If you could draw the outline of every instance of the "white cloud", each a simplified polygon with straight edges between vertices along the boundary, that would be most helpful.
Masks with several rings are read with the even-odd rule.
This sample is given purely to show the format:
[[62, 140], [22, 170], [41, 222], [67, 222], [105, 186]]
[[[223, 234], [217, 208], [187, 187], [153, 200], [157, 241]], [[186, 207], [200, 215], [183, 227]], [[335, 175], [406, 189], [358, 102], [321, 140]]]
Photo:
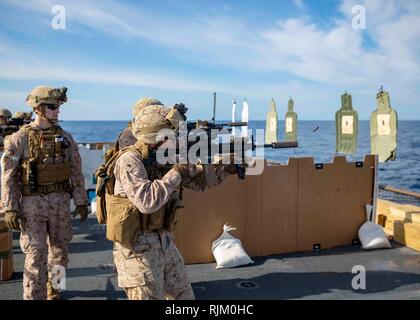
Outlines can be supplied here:
[[293, 0], [294, 5], [299, 9], [302, 10], [306, 9], [306, 4], [305, 6], [304, 0]]
[[[169, 71], [164, 73], [115, 70], [105, 71], [99, 66], [86, 69], [80, 65], [65, 68], [36, 63], [30, 67], [21, 64], [22, 59], [0, 65], [0, 76], [6, 79], [38, 79], [44, 75], [62, 80], [135, 86], [143, 86], [188, 92], [213, 90], [238, 95], [261, 97], [265, 95], [269, 97], [275, 92], [291, 91], [305, 101], [311, 101], [311, 94], [320, 105], [328, 99], [322, 97], [333, 92], [348, 90], [362, 95], [365, 101], [372, 101], [376, 90], [381, 84], [401, 97], [398, 101], [411, 105], [420, 99], [420, 6], [416, 1], [400, 0], [343, 0], [339, 8], [344, 17], [332, 18], [333, 24], [328, 28], [319, 26], [311, 18], [307, 10], [303, 16], [280, 20], [270, 27], [263, 28], [252, 21], [229, 15], [229, 10], [223, 15], [204, 15], [200, 13], [185, 18], [154, 12], [109, 0], [99, 2], [87, 1], [63, 1], [68, 11], [68, 29], [73, 30], [94, 30], [124, 41], [145, 40], [166, 49], [170, 48], [172, 54], [180, 59], [228, 69], [245, 70], [249, 78], [233, 85], [229, 84], [229, 79], [217, 81], [206, 81], [206, 75], [185, 77], [180, 79]], [[39, 15], [50, 16], [50, 7], [57, 1], [48, 0], [19, 1], [6, 0], [12, 5], [16, 5]], [[367, 10], [367, 30], [353, 30], [351, 24], [352, 14], [351, 7], [356, 4], [363, 4]], [[288, 80], [273, 85], [268, 81], [252, 80], [252, 74], [258, 75], [260, 80], [264, 74], [272, 77], [277, 73], [283, 76], [291, 75], [304, 81], [294, 83]], [[300, 8], [306, 6], [304, 2], [295, 0], [295, 5]], [[314, 89], [320, 89], [319, 95]]]
[[[143, 39], [162, 46], [176, 49], [173, 54], [188, 60], [240, 68], [247, 68], [257, 72], [284, 71], [305, 79], [346, 86], [359, 85], [370, 85], [397, 73], [405, 74], [408, 70], [419, 70], [419, 61], [420, 15], [418, 7], [410, 1], [390, 0], [343, 0], [340, 9], [346, 18], [337, 20], [331, 29], [325, 30], [313, 23], [309, 16], [280, 20], [274, 27], [262, 29], [252, 21], [246, 21], [235, 17], [218, 15], [208, 16], [199, 13], [186, 19], [155, 12], [109, 0], [99, 2], [85, 1], [63, 1], [67, 11], [70, 28], [72, 23], [123, 39]], [[351, 29], [352, 8], [356, 4], [364, 4], [368, 13], [368, 29], [364, 31]], [[51, 7], [55, 4], [55, 0], [16, 1], [6, 0], [10, 2], [41, 14], [48, 15]], [[364, 46], [364, 35], [369, 35], [379, 47], [367, 49]], [[295, 0], [295, 5], [302, 7], [304, 2]]]
[[174, 75], [159, 75], [142, 72], [114, 71], [103, 71], [95, 68], [87, 69], [83, 67], [79, 69], [75, 68], [71, 68], [54, 65], [21, 63], [8, 61], [7, 63], [0, 63], [0, 78], [15, 80], [55, 80], [70, 81], [86, 83], [96, 83], [145, 87], [187, 92], [192, 91], [208, 91], [209, 87], [224, 91], [222, 87], [203, 82], [198, 82], [194, 80], [181, 79]]
[[[333, 28], [325, 30], [319, 27], [308, 17], [293, 18], [280, 21], [271, 28], [261, 29], [251, 21], [245, 21], [227, 16], [206, 16], [198, 14], [185, 19], [154, 12], [113, 1], [78, 1], [64, 2], [68, 12], [68, 21], [86, 27], [123, 39], [144, 39], [165, 47], [175, 48], [174, 55], [183, 56], [185, 53], [185, 59], [237, 68], [248, 68], [255, 72], [279, 71], [288, 73], [308, 80], [349, 87], [377, 86], [378, 82], [391, 78], [396, 81], [411, 81], [413, 73], [417, 73], [420, 69], [418, 60], [420, 31], [418, 6], [413, 5], [411, 1], [381, 0], [344, 0], [340, 8], [346, 19], [337, 20]], [[364, 31], [351, 29], [351, 6], [360, 3], [366, 6], [368, 14], [368, 29]], [[39, 13], [49, 14], [49, 8], [55, 4], [55, 0], [13, 1], [13, 3]], [[369, 35], [379, 47], [367, 49], [364, 46], [364, 35]], [[295, 1], [297, 6], [305, 5], [303, 1]], [[140, 82], [130, 76], [131, 82]], [[412, 73], [407, 79], [407, 72]]]

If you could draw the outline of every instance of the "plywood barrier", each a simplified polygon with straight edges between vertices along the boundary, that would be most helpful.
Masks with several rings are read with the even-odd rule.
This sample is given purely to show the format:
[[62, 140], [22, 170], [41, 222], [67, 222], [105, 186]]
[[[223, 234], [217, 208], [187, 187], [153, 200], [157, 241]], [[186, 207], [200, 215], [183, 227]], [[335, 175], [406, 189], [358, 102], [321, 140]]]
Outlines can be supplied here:
[[375, 165], [376, 157], [368, 155], [361, 163], [346, 162], [345, 157], [336, 157], [331, 164], [315, 164], [312, 158], [290, 158], [288, 164], [265, 165], [263, 174], [255, 176], [247, 176], [245, 180], [239, 180], [234, 176], [230, 177], [221, 186], [202, 193], [185, 190], [185, 213], [175, 232], [175, 241], [187, 263], [202, 263], [214, 261], [211, 251], [211, 243], [220, 236], [224, 224], [234, 225], [238, 230], [231, 233], [241, 240], [247, 252], [253, 257], [292, 252], [312, 250], [315, 244], [320, 244], [324, 248], [351, 244], [357, 237], [358, 229], [366, 219], [365, 204], [373, 204]]

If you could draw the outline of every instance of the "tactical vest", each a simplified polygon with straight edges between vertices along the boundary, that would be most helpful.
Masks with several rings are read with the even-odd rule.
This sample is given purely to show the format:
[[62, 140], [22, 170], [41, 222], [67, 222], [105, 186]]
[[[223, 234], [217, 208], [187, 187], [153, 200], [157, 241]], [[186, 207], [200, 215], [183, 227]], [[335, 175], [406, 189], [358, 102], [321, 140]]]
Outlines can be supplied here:
[[137, 143], [136, 145], [125, 148], [115, 153], [107, 163], [99, 167], [96, 172], [97, 180], [97, 185], [96, 190], [98, 207], [97, 208], [97, 217], [100, 224], [106, 223], [107, 227], [106, 235], [107, 239], [127, 245], [133, 245], [139, 233], [158, 231], [163, 229], [169, 231], [174, 230], [181, 215], [183, 206], [182, 201], [182, 188], [178, 191], [173, 192], [167, 204], [156, 212], [149, 214], [142, 214], [137, 207], [132, 204], [127, 197], [118, 196], [114, 194], [115, 180], [114, 171], [116, 163], [121, 156], [127, 152], [136, 152], [142, 157], [144, 166], [145, 166], [149, 180], [161, 179], [168, 171], [168, 167], [158, 166], [154, 160], [148, 156], [148, 151], [147, 146]]
[[29, 158], [20, 160], [20, 177], [23, 188], [22, 195], [33, 195], [46, 194], [54, 192], [72, 192], [71, 182], [70, 184], [71, 170], [70, 143], [64, 136], [64, 131], [58, 126], [54, 126], [46, 130], [36, 130], [29, 125], [26, 125], [21, 128], [28, 136]]

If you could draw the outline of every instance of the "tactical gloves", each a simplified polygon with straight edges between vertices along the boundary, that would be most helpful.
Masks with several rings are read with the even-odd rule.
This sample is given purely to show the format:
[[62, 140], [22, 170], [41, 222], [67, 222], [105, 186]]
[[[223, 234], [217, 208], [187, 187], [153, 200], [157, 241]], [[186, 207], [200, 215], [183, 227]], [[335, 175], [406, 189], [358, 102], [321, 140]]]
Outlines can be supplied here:
[[20, 215], [19, 211], [15, 210], [5, 211], [5, 222], [8, 227], [13, 230], [20, 230]]
[[89, 212], [89, 206], [85, 205], [78, 205], [75, 210], [73, 214], [73, 217], [75, 217], [78, 215], [80, 215], [80, 223], [82, 223], [87, 219]]

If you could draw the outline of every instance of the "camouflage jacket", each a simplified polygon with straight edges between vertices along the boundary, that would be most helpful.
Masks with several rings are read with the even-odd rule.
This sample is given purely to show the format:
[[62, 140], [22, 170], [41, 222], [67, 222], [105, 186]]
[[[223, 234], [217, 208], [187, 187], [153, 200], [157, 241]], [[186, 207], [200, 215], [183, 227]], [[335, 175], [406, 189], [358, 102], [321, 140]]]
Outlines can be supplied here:
[[142, 158], [136, 151], [130, 151], [123, 154], [117, 161], [114, 171], [115, 180], [114, 195], [127, 196], [131, 203], [137, 207], [141, 212], [146, 214], [156, 212], [168, 202], [172, 193], [178, 190], [181, 185], [186, 188], [196, 191], [204, 191], [208, 188], [219, 184], [226, 179], [229, 174], [225, 171], [223, 166], [219, 165], [215, 167], [215, 183], [210, 183], [203, 165], [190, 165], [190, 177], [182, 179], [180, 175], [173, 169], [169, 170], [161, 179], [150, 180], [146, 169], [143, 163]]
[[[22, 160], [29, 158], [28, 134], [21, 128], [19, 131], [9, 136], [5, 140], [4, 152], [1, 161], [1, 197], [4, 211], [11, 210], [18, 210], [20, 207], [21, 187], [20, 178], [20, 164]], [[88, 205], [87, 194], [84, 185], [84, 179], [82, 169], [81, 158], [77, 146], [70, 133], [63, 130], [63, 134], [70, 144], [71, 176], [70, 178], [73, 189], [72, 196], [76, 205]], [[36, 131], [41, 130], [34, 122], [29, 125]]]

